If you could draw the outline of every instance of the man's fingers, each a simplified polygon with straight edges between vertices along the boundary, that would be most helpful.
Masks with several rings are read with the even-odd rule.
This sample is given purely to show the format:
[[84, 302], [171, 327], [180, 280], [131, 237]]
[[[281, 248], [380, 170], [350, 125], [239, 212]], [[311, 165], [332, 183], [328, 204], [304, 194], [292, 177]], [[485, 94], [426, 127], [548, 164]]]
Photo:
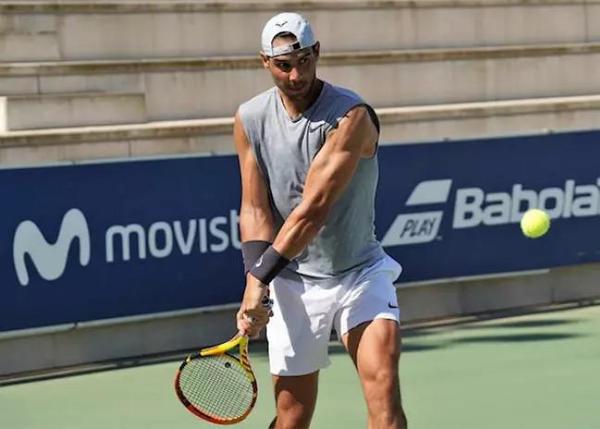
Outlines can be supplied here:
[[268, 319], [270, 309], [264, 308], [260, 308], [256, 309], [248, 309], [244, 311], [244, 313], [245, 317], [254, 319], [256, 321], [263, 321], [264, 319]]
[[257, 338], [260, 332], [264, 326], [259, 326], [248, 323], [247, 325], [241, 327], [238, 327], [240, 334], [240, 335], [244, 335], [249, 337], [253, 339]]
[[248, 312], [245, 312], [246, 316], [244, 319], [244, 326], [243, 324], [245, 334], [251, 338], [257, 338], [261, 330], [265, 328], [269, 320], [269, 316], [268, 313], [264, 315], [262, 313], [259, 317], [258, 315], [252, 316], [248, 316]]
[[238, 317], [238, 320], [244, 320], [254, 325], [259, 324], [266, 324], [269, 318], [271, 310], [264, 308], [255, 309], [254, 310], [248, 309], [244, 310]]
[[239, 321], [237, 325], [237, 327], [241, 335], [247, 335], [247, 332], [251, 330], [251, 325], [248, 323], [247, 322], [245, 323], [241, 321]]
[[270, 317], [273, 315], [272, 309], [273, 301], [267, 295], [263, 296], [259, 306], [252, 308], [245, 308], [242, 306], [236, 315], [238, 329], [241, 335], [245, 335], [251, 338], [257, 338], [261, 330], [266, 327]]

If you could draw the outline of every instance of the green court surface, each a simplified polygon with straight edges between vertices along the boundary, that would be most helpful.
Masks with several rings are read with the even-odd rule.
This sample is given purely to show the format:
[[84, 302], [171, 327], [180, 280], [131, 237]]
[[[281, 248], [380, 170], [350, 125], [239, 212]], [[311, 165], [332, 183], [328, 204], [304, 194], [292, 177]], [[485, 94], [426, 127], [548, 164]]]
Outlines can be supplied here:
[[[455, 325], [408, 330], [405, 335], [401, 374], [404, 401], [411, 429], [504, 429], [508, 428], [547, 429], [599, 429], [600, 422], [600, 305]], [[183, 408], [173, 395], [172, 380], [179, 363], [173, 361], [0, 387], [0, 429], [132, 429], [203, 428], [216, 427], [199, 420]], [[331, 344], [332, 366], [322, 372], [318, 405], [312, 427], [317, 429], [366, 428], [366, 412], [352, 362], [337, 344]], [[251, 345], [251, 359], [259, 380], [259, 397], [256, 408], [248, 419], [236, 427], [264, 429], [273, 415], [273, 404], [264, 345]]]

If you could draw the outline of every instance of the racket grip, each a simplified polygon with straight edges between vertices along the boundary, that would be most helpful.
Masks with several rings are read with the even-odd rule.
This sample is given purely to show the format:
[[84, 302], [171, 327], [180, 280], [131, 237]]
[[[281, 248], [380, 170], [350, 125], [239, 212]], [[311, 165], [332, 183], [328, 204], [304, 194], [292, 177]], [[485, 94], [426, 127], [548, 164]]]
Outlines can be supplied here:
[[261, 304], [262, 302], [263, 307], [267, 309], [271, 309], [273, 305], [273, 300], [268, 297], [270, 296], [266, 295], [262, 298]]

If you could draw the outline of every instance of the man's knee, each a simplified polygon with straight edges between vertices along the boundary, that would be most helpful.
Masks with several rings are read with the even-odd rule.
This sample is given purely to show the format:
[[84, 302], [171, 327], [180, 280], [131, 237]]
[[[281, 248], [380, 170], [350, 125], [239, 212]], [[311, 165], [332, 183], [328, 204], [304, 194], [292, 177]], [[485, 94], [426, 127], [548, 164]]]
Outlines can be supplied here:
[[370, 365], [366, 368], [362, 368], [360, 376], [368, 408], [370, 412], [375, 413], [385, 420], [388, 418], [392, 420], [397, 419], [401, 410], [400, 387], [397, 362], [391, 358], [379, 365]]
[[269, 424], [268, 429], [308, 429], [312, 418], [313, 409], [307, 409], [297, 404], [291, 407], [287, 407], [278, 403], [277, 410], [277, 414]]
[[371, 379], [364, 384], [364, 390], [369, 416], [369, 420], [377, 423], [372, 427], [407, 429], [407, 421], [402, 404], [399, 382], [399, 378], [397, 373], [386, 371], [379, 371]]
[[379, 365], [370, 365], [366, 368], [363, 367], [360, 375], [364, 385], [365, 383], [368, 387], [379, 390], [386, 390], [390, 388], [396, 388], [399, 383], [399, 378], [397, 361], [393, 361], [391, 357], [388, 362], [382, 363]]
[[276, 377], [275, 385], [277, 414], [274, 429], [303, 429], [309, 427], [315, 406], [317, 395], [318, 372], [302, 376]]
[[294, 409], [292, 410], [278, 411], [275, 421], [274, 429], [307, 429], [309, 428], [312, 416], [312, 413], [305, 410]]
[[283, 398], [279, 398], [277, 406], [277, 412], [275, 428], [278, 429], [300, 429], [309, 428], [314, 408], [309, 404], [305, 404], [294, 401], [287, 401]]

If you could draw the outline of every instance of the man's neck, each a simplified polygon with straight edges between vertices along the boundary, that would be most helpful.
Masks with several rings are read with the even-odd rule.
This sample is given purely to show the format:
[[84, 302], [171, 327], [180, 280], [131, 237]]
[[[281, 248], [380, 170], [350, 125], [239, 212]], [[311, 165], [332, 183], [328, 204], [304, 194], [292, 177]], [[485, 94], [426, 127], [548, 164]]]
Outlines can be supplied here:
[[288, 97], [279, 90], [279, 93], [284, 106], [288, 114], [292, 118], [296, 118], [310, 108], [320, 95], [324, 83], [319, 79], [315, 79], [307, 96], [297, 99], [293, 99]]

